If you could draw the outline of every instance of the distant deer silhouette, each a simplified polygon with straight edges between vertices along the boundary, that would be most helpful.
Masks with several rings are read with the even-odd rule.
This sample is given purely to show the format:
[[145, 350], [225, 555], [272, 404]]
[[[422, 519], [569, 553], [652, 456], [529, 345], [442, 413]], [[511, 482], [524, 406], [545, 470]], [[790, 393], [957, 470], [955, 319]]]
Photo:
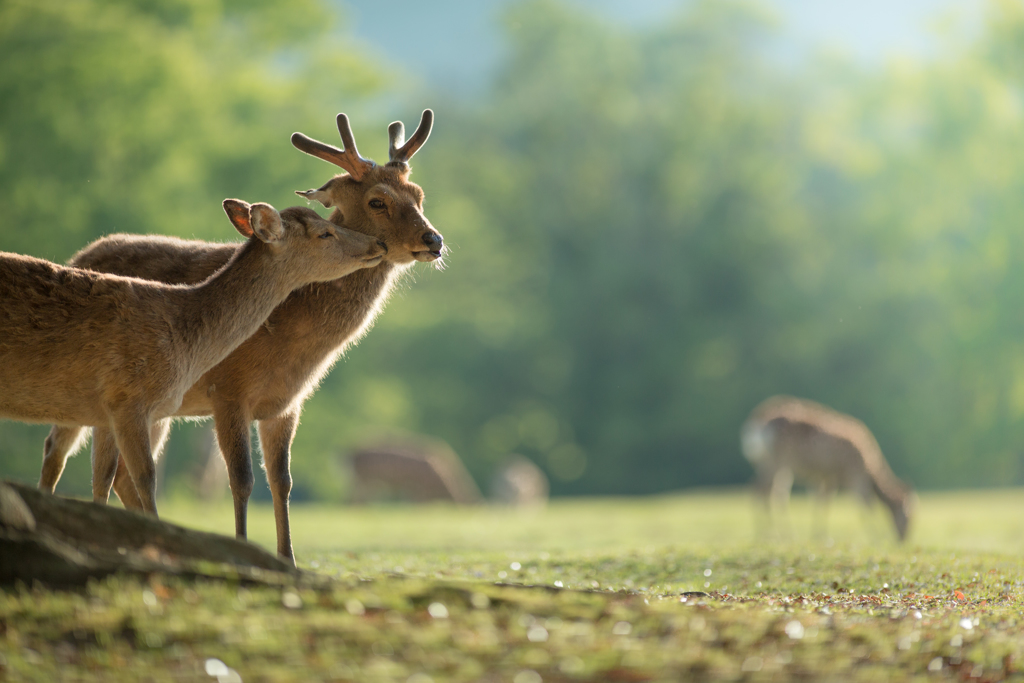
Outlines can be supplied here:
[[[152, 452], [154, 422], [177, 411], [189, 386], [253, 333], [294, 288], [320, 280], [330, 280], [379, 262], [385, 251], [376, 239], [335, 226], [303, 206], [280, 213], [270, 206], [225, 199], [224, 208], [235, 227], [249, 240], [233, 248], [232, 256], [198, 284], [177, 286], [61, 266], [39, 259], [12, 254], [0, 255], [0, 417], [30, 422], [50, 421], [65, 425], [94, 425], [104, 430], [104, 439], [120, 448], [137, 493], [137, 507], [155, 515], [155, 473]], [[94, 459], [94, 498], [105, 500], [117, 460]]]
[[364, 503], [376, 498], [395, 499], [418, 503], [441, 501], [463, 504], [478, 504], [482, 498], [478, 487], [455, 452], [446, 443], [423, 439], [420, 440], [386, 441], [357, 449], [349, 457], [352, 474], [352, 500], [356, 503]]
[[517, 455], [509, 455], [492, 474], [489, 492], [491, 501], [500, 504], [516, 507], [543, 507], [548, 503], [550, 485], [547, 477], [535, 463], [525, 457]]
[[840, 489], [852, 489], [868, 504], [876, 497], [888, 508], [900, 540], [906, 539], [916, 498], [908, 487], [893, 474], [873, 435], [861, 421], [811, 401], [776, 395], [755, 408], [743, 426], [741, 436], [743, 454], [757, 472], [757, 489], [770, 509], [784, 507], [788, 502], [794, 480], [802, 480], [816, 489], [823, 509], [820, 521], [824, 524], [824, 507], [829, 496]]
[[[250, 422], [256, 420], [269, 485], [273, 496], [279, 555], [294, 561], [289, 523], [290, 449], [304, 401], [311, 395], [340, 355], [369, 329], [400, 274], [414, 262], [438, 261], [444, 253], [443, 239], [423, 214], [423, 190], [409, 179], [409, 161], [428, 138], [434, 114], [426, 109], [413, 136], [406, 142], [401, 122], [390, 124], [389, 162], [382, 166], [359, 155], [347, 115], [339, 114], [336, 121], [344, 147], [343, 151], [295, 132], [291, 142], [300, 150], [345, 169], [320, 188], [297, 193], [332, 209], [330, 222], [384, 242], [388, 250], [379, 265], [330, 282], [299, 289], [272, 313], [264, 326], [223, 361], [200, 378], [186, 394], [177, 416], [214, 416], [218, 444], [226, 462], [234, 503], [236, 536], [247, 536], [247, 504], [254, 482], [251, 459]], [[80, 252], [72, 262], [81, 267], [169, 282], [200, 281], [230, 258], [238, 247], [199, 242], [120, 237], [102, 239]], [[41, 488], [52, 491], [68, 456], [80, 443], [81, 428], [55, 427], [46, 440]], [[119, 467], [113, 488], [128, 508], [140, 506], [130, 480]], [[94, 448], [115, 449], [115, 445], [100, 428], [94, 432]]]

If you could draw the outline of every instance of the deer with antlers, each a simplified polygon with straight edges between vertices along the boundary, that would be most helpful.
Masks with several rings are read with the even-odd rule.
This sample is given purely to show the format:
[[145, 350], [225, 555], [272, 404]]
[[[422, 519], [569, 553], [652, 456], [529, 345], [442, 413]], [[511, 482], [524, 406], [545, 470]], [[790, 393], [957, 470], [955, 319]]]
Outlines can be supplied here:
[[[290, 139], [296, 148], [345, 170], [319, 188], [296, 193], [332, 209], [330, 222], [381, 241], [387, 248], [380, 264], [335, 280], [299, 289], [281, 304], [257, 331], [224, 360], [207, 372], [187, 391], [176, 416], [213, 416], [218, 444], [226, 462], [234, 504], [236, 536], [247, 537], [247, 504], [254, 482], [251, 458], [250, 423], [255, 419], [275, 512], [278, 554], [294, 562], [289, 519], [291, 446], [304, 401], [310, 396], [339, 356], [366, 332], [382, 308], [398, 276], [415, 262], [438, 262], [444, 253], [443, 239], [423, 214], [423, 190], [409, 179], [411, 158], [429, 138], [434, 113], [424, 110], [418, 128], [406, 142], [401, 121], [389, 125], [389, 162], [381, 166], [359, 154], [347, 115], [336, 117], [343, 150], [296, 133]], [[168, 241], [143, 237], [114, 236], [95, 241], [72, 259], [78, 267], [175, 283], [198, 281], [232, 257], [235, 247], [195, 241]], [[69, 455], [82, 445], [83, 428], [56, 425], [46, 440], [40, 488], [53, 491]], [[130, 472], [118, 466], [113, 488], [126, 507], [137, 508], [140, 503]], [[106, 460], [117, 455], [115, 443], [101, 426], [93, 434], [94, 457]], [[166, 423], [157, 428], [166, 434]]]
[[[840, 489], [854, 490], [867, 504], [876, 498], [882, 501], [891, 515], [899, 540], [905, 540], [916, 500], [910, 488], [894, 475], [872, 433], [861, 421], [811, 401], [785, 396], [777, 396], [768, 399], [755, 408], [742, 427], [741, 442], [744, 455], [757, 471], [757, 490], [767, 504], [768, 509], [786, 507], [795, 478], [816, 488], [822, 509], [831, 494]], [[818, 521], [824, 525], [824, 508]]]
[[[136, 507], [156, 515], [152, 430], [154, 422], [177, 411], [189, 386], [251, 335], [295, 288], [320, 280], [332, 280], [381, 261], [385, 249], [374, 238], [332, 225], [304, 206], [278, 212], [268, 205], [225, 200], [224, 208], [235, 227], [249, 240], [232, 248], [230, 257], [194, 285], [170, 285], [61, 266], [40, 259], [12, 254], [0, 255], [0, 417], [30, 422], [52, 421], [60, 425], [91, 425], [104, 431], [104, 439], [119, 448], [136, 487]], [[109, 489], [117, 459], [107, 463], [94, 462], [94, 487]], [[171, 238], [154, 238], [165, 245], [176, 244]]]

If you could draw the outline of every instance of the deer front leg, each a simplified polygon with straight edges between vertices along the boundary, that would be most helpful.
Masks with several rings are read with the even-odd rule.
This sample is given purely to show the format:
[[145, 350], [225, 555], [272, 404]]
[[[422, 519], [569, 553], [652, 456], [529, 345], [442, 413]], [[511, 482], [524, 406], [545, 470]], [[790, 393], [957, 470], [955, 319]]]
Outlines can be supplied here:
[[770, 538], [774, 532], [774, 519], [772, 515], [771, 495], [773, 472], [763, 467], [759, 467], [756, 471], [756, 478], [753, 486], [754, 492], [755, 514], [755, 533], [758, 538]]
[[[133, 481], [140, 500], [142, 510], [157, 516], [157, 510], [155, 502], [156, 492], [156, 469], [150, 439], [150, 423], [146, 416], [130, 413], [112, 415], [111, 424], [115, 443], [122, 456]], [[109, 476], [112, 483], [117, 463], [116, 457]], [[94, 461], [94, 482], [96, 475], [96, 465]]]
[[298, 409], [271, 419], [261, 420], [258, 424], [260, 441], [268, 482], [273, 498], [278, 544], [277, 551], [279, 556], [294, 563], [294, 558], [290, 531], [289, 508], [289, 500], [292, 483], [290, 472], [290, 449], [298, 423], [299, 416]]
[[65, 467], [67, 458], [77, 452], [83, 444], [87, 428], [54, 425], [44, 443], [44, 450], [40, 481], [38, 485], [39, 489], [49, 493], [53, 493]]
[[789, 514], [789, 505], [794, 479], [793, 471], [787, 467], [780, 467], [773, 472], [769, 496], [769, 504], [776, 527], [785, 538], [792, 538]]
[[827, 517], [829, 504], [832, 493], [831, 488], [827, 482], [820, 482], [816, 488], [815, 492], [814, 521], [812, 528], [812, 533], [813, 537], [820, 541], [828, 541], [827, 522]]
[[[142, 503], [127, 467], [122, 457], [118, 453], [118, 463], [113, 482], [114, 491], [126, 509], [143, 511]], [[150, 438], [154, 455], [154, 462], [158, 461], [162, 454], [171, 425], [171, 419], [164, 419], [153, 422], [150, 431]]]
[[234, 506], [236, 533], [237, 538], [243, 539], [247, 538], [247, 504], [253, 488], [254, 480], [251, 458], [250, 417], [239, 405], [232, 404], [214, 406], [214, 414], [217, 442], [227, 468]]

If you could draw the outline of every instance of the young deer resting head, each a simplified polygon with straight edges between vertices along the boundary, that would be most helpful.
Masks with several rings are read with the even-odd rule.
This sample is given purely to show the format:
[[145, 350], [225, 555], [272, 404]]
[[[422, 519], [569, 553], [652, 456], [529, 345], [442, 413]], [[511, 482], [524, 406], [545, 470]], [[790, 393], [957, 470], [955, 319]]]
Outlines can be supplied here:
[[[151, 429], [155, 421], [177, 412], [189, 387], [251, 336], [293, 290], [314, 282], [332, 280], [380, 263], [385, 248], [374, 238], [333, 225], [303, 206], [279, 213], [271, 206], [226, 199], [223, 207], [237, 230], [251, 239], [239, 247], [221, 268], [196, 285], [172, 285], [60, 266], [35, 258], [0, 253], [0, 319], [5, 327], [0, 343], [0, 416], [30, 422], [48, 421], [71, 426], [88, 425], [109, 428], [121, 450], [144, 509], [156, 514]], [[104, 480], [108, 491], [117, 460], [94, 463], [94, 488]]]
[[291, 137], [292, 144], [300, 150], [344, 169], [348, 173], [337, 175], [318, 189], [295, 192], [301, 196], [318, 201], [325, 207], [334, 209], [330, 220], [353, 230], [377, 237], [388, 245], [388, 260], [395, 263], [428, 262], [439, 260], [445, 251], [442, 238], [423, 214], [423, 190], [408, 180], [410, 169], [408, 162], [429, 137], [434, 114], [428, 109], [423, 112], [419, 125], [409, 141], [404, 140], [404, 125], [398, 120], [389, 126], [389, 162], [381, 166], [359, 154], [347, 115], [343, 113], [337, 115], [337, 123], [344, 149], [339, 149], [296, 132]]
[[290, 207], [279, 212], [271, 205], [264, 203], [249, 204], [239, 199], [224, 199], [222, 208], [239, 233], [248, 238], [254, 237], [264, 243], [274, 255], [277, 266], [284, 271], [302, 272], [301, 278], [295, 278], [301, 284], [333, 280], [363, 268], [372, 267], [380, 263], [388, 249], [380, 240], [374, 240], [363, 234], [340, 227], [324, 219], [307, 207]]

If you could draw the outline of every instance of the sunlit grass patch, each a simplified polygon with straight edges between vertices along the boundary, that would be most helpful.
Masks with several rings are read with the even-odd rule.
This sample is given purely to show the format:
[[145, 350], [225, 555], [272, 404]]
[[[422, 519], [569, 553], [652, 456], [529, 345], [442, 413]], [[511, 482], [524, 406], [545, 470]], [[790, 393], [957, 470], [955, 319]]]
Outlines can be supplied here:
[[[922, 497], [922, 520], [910, 545], [897, 546], [882, 515], [864, 517], [855, 504], [841, 503], [829, 516], [830, 540], [812, 540], [808, 501], [795, 500], [789, 540], [757, 541], [751, 504], [743, 494], [676, 496], [648, 499], [560, 501], [528, 515], [500, 509], [297, 507], [293, 519], [300, 565], [336, 579], [330, 587], [258, 587], [229, 582], [109, 579], [76, 593], [23, 588], [0, 592], [0, 671], [9, 680], [109, 680], [123, 670], [140, 680], [238, 680], [440, 681], [911, 680], [944, 676], [970, 680], [1005, 680], [1024, 663], [1024, 566], [1013, 543], [1003, 543], [1015, 526], [1015, 492], [942, 494]], [[231, 529], [230, 508], [188, 508], [172, 501], [162, 507], [166, 516], [216, 530]], [[249, 524], [272, 547], [272, 517], [257, 507]], [[948, 520], [955, 520], [954, 533], [942, 535]]]
[[[444, 505], [355, 507], [302, 504], [292, 506], [293, 538], [298, 561], [316, 554], [370, 550], [389, 551], [446, 549], [519, 552], [596, 551], [606, 548], [633, 549], [671, 545], [725, 547], [778, 542], [825, 547], [836, 543], [870, 550], [897, 546], [891, 524], [879, 504], [868, 510], [850, 496], [842, 496], [826, 510], [826, 537], [815, 536], [819, 511], [808, 497], [795, 495], [788, 515], [776, 520], [770, 531], [761, 527], [765, 521], [747, 490], [693, 492], [640, 498], [556, 499], [546, 509], [521, 511], [486, 506], [459, 508]], [[912, 522], [908, 548], [1024, 552], [1024, 488], [921, 493], [916, 519]], [[234, 530], [231, 501], [204, 505], [172, 499], [161, 504], [162, 517], [195, 528], [229, 534]], [[249, 510], [249, 536], [252, 541], [272, 550], [276, 545], [272, 507], [253, 504]]]

